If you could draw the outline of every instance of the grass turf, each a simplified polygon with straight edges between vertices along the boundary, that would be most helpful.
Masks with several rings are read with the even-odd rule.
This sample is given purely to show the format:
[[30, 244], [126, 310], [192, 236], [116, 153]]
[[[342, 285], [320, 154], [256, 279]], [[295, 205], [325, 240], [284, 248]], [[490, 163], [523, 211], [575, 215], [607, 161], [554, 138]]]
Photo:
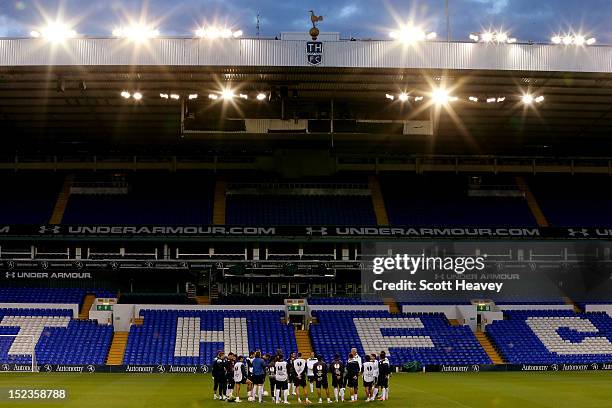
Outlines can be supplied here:
[[[390, 408], [451, 408], [455, 407], [492, 408], [539, 407], [562, 408], [595, 408], [612, 407], [612, 372], [504, 373], [483, 373], [438, 373], [396, 374], [391, 379], [389, 401], [366, 403], [361, 393], [359, 403], [351, 404], [347, 402], [340, 404], [353, 407], [381, 405]], [[141, 408], [172, 408], [225, 407], [228, 403], [212, 400], [212, 384], [210, 375], [169, 374], [107, 374], [41, 373], [37, 374], [15, 373], [2, 373], [0, 377], [0, 406], [21, 407], [32, 407]], [[6, 399], [8, 388], [29, 389], [67, 389], [68, 399], [59, 402], [37, 401], [18, 402]], [[298, 405], [294, 397], [290, 397], [291, 405]], [[244, 402], [239, 405], [253, 405], [253, 403]], [[266, 405], [272, 404], [268, 396]]]

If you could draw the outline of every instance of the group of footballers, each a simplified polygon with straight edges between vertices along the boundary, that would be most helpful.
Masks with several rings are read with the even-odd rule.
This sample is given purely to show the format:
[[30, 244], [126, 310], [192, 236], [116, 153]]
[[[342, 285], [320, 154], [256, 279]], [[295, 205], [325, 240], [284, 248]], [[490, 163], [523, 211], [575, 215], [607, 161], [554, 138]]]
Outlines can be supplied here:
[[226, 355], [220, 350], [212, 365], [212, 373], [214, 381], [214, 399], [225, 400], [231, 402], [241, 402], [240, 396], [245, 384], [248, 401], [262, 402], [267, 393], [263, 388], [267, 376], [273, 402], [288, 404], [289, 395], [296, 395], [298, 403], [310, 404], [309, 395], [316, 393], [319, 403], [323, 403], [323, 393], [328, 403], [332, 403], [327, 376], [331, 376], [333, 392], [335, 402], [345, 401], [347, 387], [350, 395], [350, 403], [358, 400], [359, 379], [361, 375], [366, 401], [384, 401], [388, 399], [388, 388], [391, 369], [386, 353], [367, 355], [362, 359], [354, 347], [348, 355], [346, 363], [342, 361], [339, 354], [335, 355], [333, 361], [326, 363], [321, 355], [317, 355], [313, 352], [306, 360], [301, 353], [291, 353], [287, 360], [279, 349], [275, 355], [263, 354], [259, 351], [252, 352], [246, 357], [230, 352]]

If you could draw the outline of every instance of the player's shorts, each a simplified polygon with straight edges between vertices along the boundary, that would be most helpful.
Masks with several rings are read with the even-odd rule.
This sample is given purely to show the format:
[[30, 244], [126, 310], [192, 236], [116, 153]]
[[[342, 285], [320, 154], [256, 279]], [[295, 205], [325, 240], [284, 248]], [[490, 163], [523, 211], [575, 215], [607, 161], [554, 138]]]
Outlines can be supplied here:
[[288, 382], [286, 381], [276, 381], [276, 389], [281, 390], [287, 390], [288, 388]]
[[358, 386], [358, 378], [348, 377], [346, 381], [347, 385], [347, 387], [352, 388], [357, 388]]
[[329, 387], [328, 384], [328, 380], [327, 376], [325, 376], [320, 379], [316, 379], [316, 385], [315, 385], [317, 389], [322, 389], [320, 388], [326, 389]]
[[343, 388], [345, 385], [345, 381], [344, 376], [338, 379], [335, 375], [332, 375], [332, 387], [335, 388]]
[[297, 376], [294, 380], [294, 385], [297, 387], [305, 387], [306, 385], [306, 379], [305, 377], [297, 378]]
[[264, 383], [265, 375], [253, 375], [251, 380], [254, 385], [263, 385]]
[[388, 378], [384, 377], [379, 377], [377, 382], [377, 386], [380, 387], [387, 388], [388, 386]]
[[233, 389], [235, 385], [235, 383], [233, 379], [232, 377], [232, 379], [228, 379], [227, 382], [227, 388], [229, 389]]
[[373, 386], [374, 382], [372, 381], [368, 382], [364, 380], [363, 382], [363, 386], [366, 388], [371, 388]]
[[254, 374], [250, 373], [247, 375], [247, 379], [251, 382], [253, 382], [253, 375]]
[[313, 383], [317, 380], [315, 380], [315, 376], [313, 375], [314, 376], [309, 376], [307, 377], [309, 382], [312, 383]]

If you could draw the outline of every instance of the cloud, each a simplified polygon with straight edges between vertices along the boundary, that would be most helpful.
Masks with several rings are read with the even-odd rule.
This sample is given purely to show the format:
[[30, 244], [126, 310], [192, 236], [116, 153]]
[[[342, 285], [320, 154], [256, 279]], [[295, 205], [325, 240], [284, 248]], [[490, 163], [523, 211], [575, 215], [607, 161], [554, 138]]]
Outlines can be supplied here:
[[506, 10], [509, 4], [509, 0], [470, 0], [472, 1], [486, 6], [486, 14], [492, 14], [496, 15], [500, 14]]
[[356, 14], [358, 14], [360, 10], [359, 10], [357, 6], [353, 4], [352, 4], [342, 7], [339, 13], [339, 18], [341, 19], [345, 19], [351, 17]]

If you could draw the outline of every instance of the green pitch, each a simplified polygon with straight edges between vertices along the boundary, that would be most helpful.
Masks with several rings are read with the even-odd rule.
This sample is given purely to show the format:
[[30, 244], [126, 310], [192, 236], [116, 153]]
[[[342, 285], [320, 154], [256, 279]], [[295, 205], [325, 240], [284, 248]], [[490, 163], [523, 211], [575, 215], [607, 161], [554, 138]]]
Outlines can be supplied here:
[[[438, 373], [396, 374], [391, 379], [389, 401], [365, 403], [361, 394], [359, 403], [344, 402], [343, 406], [360, 407], [384, 406], [390, 408], [451, 408], [455, 407], [492, 408], [540, 407], [561, 408], [599, 408], [612, 406], [612, 373], [604, 372], [518, 373]], [[15, 407], [134, 408], [194, 408], [203, 407], [210, 408], [234, 406], [234, 404], [212, 400], [212, 385], [210, 376], [182, 374], [68, 374], [57, 373], [22, 374], [2, 373], [0, 377], [0, 406]], [[18, 402], [6, 399], [8, 388], [27, 389], [66, 389], [68, 396], [63, 402]], [[246, 401], [236, 406], [256, 406]], [[290, 397], [291, 405], [298, 405], [294, 397]], [[269, 396], [265, 405], [272, 405]]]

